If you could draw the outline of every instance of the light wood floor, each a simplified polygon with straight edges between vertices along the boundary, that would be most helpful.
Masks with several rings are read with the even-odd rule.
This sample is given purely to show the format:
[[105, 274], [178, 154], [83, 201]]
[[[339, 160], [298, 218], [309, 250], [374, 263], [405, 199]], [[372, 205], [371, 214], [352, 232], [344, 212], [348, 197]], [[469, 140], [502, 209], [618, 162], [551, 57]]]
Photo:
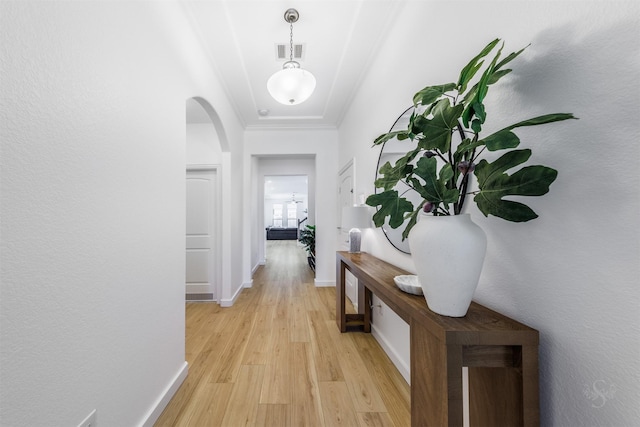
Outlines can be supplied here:
[[370, 334], [356, 332], [340, 334], [335, 322], [335, 288], [316, 288], [313, 284], [313, 276], [306, 262], [306, 253], [293, 241], [268, 241], [268, 263], [256, 271], [251, 289], [245, 289], [232, 307], [221, 308], [215, 303], [186, 303], [186, 357], [189, 364], [189, 375], [159, 419], [155, 426], [410, 426], [410, 388]]

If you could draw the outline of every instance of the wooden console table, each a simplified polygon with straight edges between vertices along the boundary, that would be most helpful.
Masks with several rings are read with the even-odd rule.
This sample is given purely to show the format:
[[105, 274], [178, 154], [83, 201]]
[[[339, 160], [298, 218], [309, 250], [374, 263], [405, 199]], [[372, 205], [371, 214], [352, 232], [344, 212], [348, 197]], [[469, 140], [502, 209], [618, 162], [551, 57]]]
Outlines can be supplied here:
[[[409, 273], [366, 253], [353, 253], [338, 251], [337, 256], [336, 301], [336, 321], [341, 332], [354, 329], [370, 332], [372, 292], [410, 325], [411, 413], [411, 426], [463, 426], [463, 401], [462, 368], [468, 366], [469, 392], [469, 417], [471, 426], [539, 426], [538, 331], [474, 302], [465, 317], [455, 318], [438, 315], [428, 309], [424, 297], [407, 294], [396, 287], [392, 277]], [[359, 314], [345, 314], [345, 268], [359, 280]]]

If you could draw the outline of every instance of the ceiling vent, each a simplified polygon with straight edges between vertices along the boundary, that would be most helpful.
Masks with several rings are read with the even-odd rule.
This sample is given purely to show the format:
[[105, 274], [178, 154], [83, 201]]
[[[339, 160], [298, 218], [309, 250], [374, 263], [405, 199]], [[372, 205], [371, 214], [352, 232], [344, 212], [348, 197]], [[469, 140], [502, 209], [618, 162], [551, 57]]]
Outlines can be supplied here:
[[[289, 60], [290, 56], [290, 44], [276, 44], [276, 60]], [[303, 59], [304, 53], [303, 44], [293, 44], [293, 60], [299, 59], [297, 60]]]

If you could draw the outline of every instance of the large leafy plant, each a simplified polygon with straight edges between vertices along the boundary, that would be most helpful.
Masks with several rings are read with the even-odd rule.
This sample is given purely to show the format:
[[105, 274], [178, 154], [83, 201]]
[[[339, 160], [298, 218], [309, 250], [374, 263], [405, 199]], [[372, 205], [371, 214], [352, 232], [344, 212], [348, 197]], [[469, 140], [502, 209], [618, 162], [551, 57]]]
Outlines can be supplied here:
[[[548, 193], [550, 184], [557, 178], [557, 171], [549, 167], [538, 165], [525, 166], [510, 175], [506, 172], [525, 163], [531, 156], [531, 149], [516, 149], [521, 142], [513, 130], [520, 127], [540, 125], [575, 118], [571, 113], [549, 114], [518, 122], [485, 137], [480, 135], [487, 116], [483, 102], [490, 86], [512, 71], [506, 65], [522, 53], [526, 47], [501, 59], [503, 45], [499, 38], [490, 43], [462, 69], [457, 82], [425, 87], [413, 97], [414, 108], [407, 129], [385, 133], [374, 140], [374, 145], [380, 145], [394, 138], [407, 143], [406, 154], [392, 165], [388, 161], [381, 167], [375, 185], [382, 192], [368, 196], [366, 203], [378, 208], [373, 217], [375, 225], [380, 228], [388, 217], [389, 227], [398, 228], [408, 220], [402, 236], [404, 240], [416, 222], [420, 209], [438, 215], [456, 215], [461, 213], [469, 194], [486, 217], [490, 214], [514, 222], [523, 222], [536, 218], [537, 214], [524, 203], [505, 199], [506, 196], [539, 196]], [[424, 201], [417, 207], [394, 188], [400, 182], [406, 184], [410, 191], [416, 191]], [[492, 162], [478, 159], [485, 151], [492, 151], [509, 150]], [[469, 181], [472, 174], [476, 175], [478, 190], [468, 193]], [[493, 52], [493, 59], [485, 65], [485, 58]]]
[[300, 231], [299, 242], [301, 242], [307, 252], [309, 256], [315, 256], [316, 231], [316, 225], [306, 225], [306, 228]]

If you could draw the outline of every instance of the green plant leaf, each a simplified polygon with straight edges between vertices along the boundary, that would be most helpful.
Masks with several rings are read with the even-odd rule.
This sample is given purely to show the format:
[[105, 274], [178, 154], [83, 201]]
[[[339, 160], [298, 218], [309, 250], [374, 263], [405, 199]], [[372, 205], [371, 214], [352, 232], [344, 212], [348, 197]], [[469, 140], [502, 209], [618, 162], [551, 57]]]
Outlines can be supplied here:
[[557, 178], [557, 170], [541, 165], [533, 165], [525, 167], [510, 175], [504, 173], [496, 176], [492, 181], [484, 183], [481, 192], [486, 195], [498, 193], [502, 195], [539, 196], [548, 193], [550, 184]]
[[483, 62], [478, 62], [493, 50], [493, 49], [500, 40], [501, 39], [497, 38], [484, 47], [481, 52], [472, 59], [461, 71], [457, 84], [459, 93], [465, 93], [468, 83], [472, 80], [474, 76], [480, 68]]
[[482, 140], [474, 142], [473, 143], [471, 138], [466, 138], [458, 144], [456, 151], [454, 154], [456, 155], [460, 155], [469, 152], [478, 147], [484, 145], [484, 143]]
[[484, 123], [486, 119], [486, 114], [485, 109], [483, 104], [479, 102], [475, 102], [473, 106], [474, 112], [476, 116], [480, 121], [482, 123]]
[[[437, 174], [437, 161], [435, 157], [430, 158], [422, 157], [418, 162], [414, 171], [414, 175], [419, 177], [424, 181], [418, 192], [424, 199], [433, 203], [442, 203], [449, 204], [457, 201], [459, 194], [459, 190], [455, 189], [450, 189], [446, 187], [446, 182], [454, 175], [450, 165], [445, 165], [441, 171], [440, 178]], [[448, 177], [448, 179], [442, 179]]]
[[482, 103], [488, 91], [489, 81], [494, 71], [497, 62], [501, 54], [504, 44], [498, 49], [498, 50], [491, 63], [485, 70], [482, 76], [474, 89], [475, 96], [470, 99], [462, 115], [462, 120], [465, 127], [468, 127], [470, 122], [474, 116], [478, 118], [479, 122], [477, 121], [473, 123], [472, 128], [474, 132], [479, 133], [481, 129], [481, 124], [486, 120], [486, 115], [484, 112], [484, 107]]
[[377, 194], [369, 195], [365, 203], [370, 206], [379, 207], [377, 211], [372, 218], [376, 227], [381, 227], [385, 222], [386, 217], [389, 217], [389, 225], [393, 228], [397, 228], [404, 223], [404, 215], [408, 212], [412, 212], [414, 208], [411, 202], [404, 198], [398, 196], [398, 192], [395, 190], [390, 190]]
[[538, 216], [533, 210], [526, 205], [518, 202], [493, 198], [487, 198], [483, 195], [479, 194], [474, 197], [474, 199], [480, 211], [486, 216], [490, 214], [512, 222], [525, 222], [537, 218]]
[[571, 119], [579, 119], [574, 117], [572, 113], [551, 113], [553, 114], [548, 114], [529, 119], [512, 125], [505, 128], [500, 131], [505, 130], [511, 130], [515, 128], [529, 126], [534, 126], [544, 124]]
[[[409, 218], [410, 219], [405, 228], [402, 234], [402, 241], [404, 241], [408, 236], [411, 230], [415, 225], [417, 222], [417, 216], [420, 211], [422, 207], [422, 205], [417, 208], [417, 209], [413, 211]], [[407, 219], [406, 217], [405, 220]]]
[[454, 173], [453, 169], [451, 165], [447, 163], [440, 170], [439, 177], [440, 181], [445, 183], [447, 182], [454, 177]]
[[478, 184], [484, 184], [491, 181], [495, 176], [503, 173], [509, 169], [525, 162], [531, 157], [531, 149], [524, 149], [522, 150], [513, 150], [504, 154], [493, 162], [491, 164], [485, 160], [481, 160], [476, 166], [474, 173], [478, 181]]
[[445, 93], [455, 89], [456, 85], [455, 83], [448, 83], [443, 85], [431, 86], [426, 87], [421, 90], [414, 95], [413, 100], [414, 106], [417, 106], [419, 104], [423, 105], [427, 105], [432, 103], [445, 94]]
[[476, 134], [480, 132], [482, 123], [478, 118], [474, 119], [473, 119], [471, 123], [471, 128]]
[[[494, 66], [492, 72], [489, 73], [486, 82], [486, 86], [494, 84], [513, 70], [507, 69], [502, 70], [501, 68], [521, 54], [528, 46], [517, 52], [513, 52]], [[463, 116], [463, 121], [467, 127], [468, 123], [471, 119], [473, 111], [473, 106], [469, 106], [471, 102], [476, 96], [480, 82], [474, 85], [466, 94], [463, 99], [463, 102], [467, 107]]]
[[491, 74], [487, 83], [489, 85], [495, 84], [495, 83], [499, 81], [499, 79], [510, 73], [513, 70], [509, 69], [504, 69], [506, 70], [499, 70], [495, 71]]
[[424, 113], [426, 114], [417, 115], [410, 120], [409, 124], [409, 128], [408, 132], [413, 135], [419, 135], [423, 134], [425, 128], [429, 123], [430, 118], [427, 118], [428, 114]]
[[402, 130], [400, 131], [395, 131], [383, 134], [378, 137], [374, 140], [373, 145], [379, 145], [384, 143], [391, 139], [396, 138], [399, 140], [403, 140], [408, 138], [409, 132], [406, 130]]
[[384, 190], [390, 190], [401, 180], [408, 176], [410, 176], [414, 167], [410, 162], [412, 162], [418, 153], [422, 151], [420, 148], [416, 148], [397, 160], [393, 166], [387, 161], [379, 170], [380, 177], [374, 181], [376, 188], [384, 188]]
[[485, 138], [478, 143], [484, 143], [489, 151], [495, 151], [503, 149], [514, 148], [519, 145], [520, 139], [511, 130], [519, 127], [530, 126], [534, 126], [559, 121], [570, 119], [578, 119], [569, 113], [557, 113], [540, 116], [526, 120], [507, 127]]
[[538, 196], [548, 193], [550, 184], [557, 178], [557, 170], [541, 165], [526, 166], [509, 176], [506, 171], [527, 161], [531, 155], [531, 149], [515, 150], [506, 153], [491, 164], [485, 160], [480, 161], [476, 167], [475, 172], [480, 190], [474, 199], [482, 213], [486, 216], [490, 214], [514, 222], [523, 222], [536, 218], [537, 214], [527, 206], [521, 203], [502, 199], [506, 196]]
[[424, 139], [420, 141], [420, 146], [424, 149], [429, 150], [436, 149], [443, 153], [450, 149], [452, 131], [458, 124], [458, 120], [465, 106], [461, 105], [451, 106], [449, 99], [442, 99], [436, 103], [432, 111], [432, 119], [425, 119], [420, 123], [421, 129]]
[[489, 151], [494, 151], [511, 148], [514, 148], [518, 146], [520, 142], [518, 136], [509, 130], [501, 130], [483, 139], [480, 143], [484, 143]]
[[403, 178], [403, 174], [394, 169], [390, 162], [386, 162], [380, 169], [379, 172], [380, 176], [374, 182], [375, 188], [382, 188], [386, 190], [392, 189], [398, 182], [399, 180]]
[[413, 176], [408, 178], [408, 182], [411, 186], [422, 198], [431, 197], [432, 194], [426, 191], [424, 184], [421, 180]]
[[[465, 94], [461, 103], [467, 106], [470, 106], [471, 100], [475, 98], [477, 92], [478, 86], [477, 82], [472, 88], [468, 90], [466, 94]], [[464, 118], [464, 113], [463, 116]]]
[[[471, 92], [473, 93], [473, 97], [467, 101], [465, 96], [465, 102], [460, 105], [465, 105], [465, 108], [461, 117], [463, 124], [465, 128], [469, 128], [469, 122], [471, 121], [474, 114], [473, 103], [473, 99], [477, 99], [478, 83]], [[479, 133], [475, 129], [474, 132]]]
[[488, 83], [494, 71], [497, 62], [501, 55], [503, 49], [504, 43], [498, 50], [491, 63], [484, 72], [481, 78], [479, 83], [477, 96], [474, 105], [474, 110], [476, 111], [476, 115], [478, 115], [477, 110], [477, 103], [481, 105], [488, 92]]
[[[531, 45], [528, 45], [523, 48], [517, 52], [513, 52], [506, 56], [503, 60], [496, 64], [495, 69], [496, 71], [499, 70], [505, 65], [514, 59], [530, 46]], [[502, 70], [504, 71], [508, 71], [510, 72], [512, 70]]]

